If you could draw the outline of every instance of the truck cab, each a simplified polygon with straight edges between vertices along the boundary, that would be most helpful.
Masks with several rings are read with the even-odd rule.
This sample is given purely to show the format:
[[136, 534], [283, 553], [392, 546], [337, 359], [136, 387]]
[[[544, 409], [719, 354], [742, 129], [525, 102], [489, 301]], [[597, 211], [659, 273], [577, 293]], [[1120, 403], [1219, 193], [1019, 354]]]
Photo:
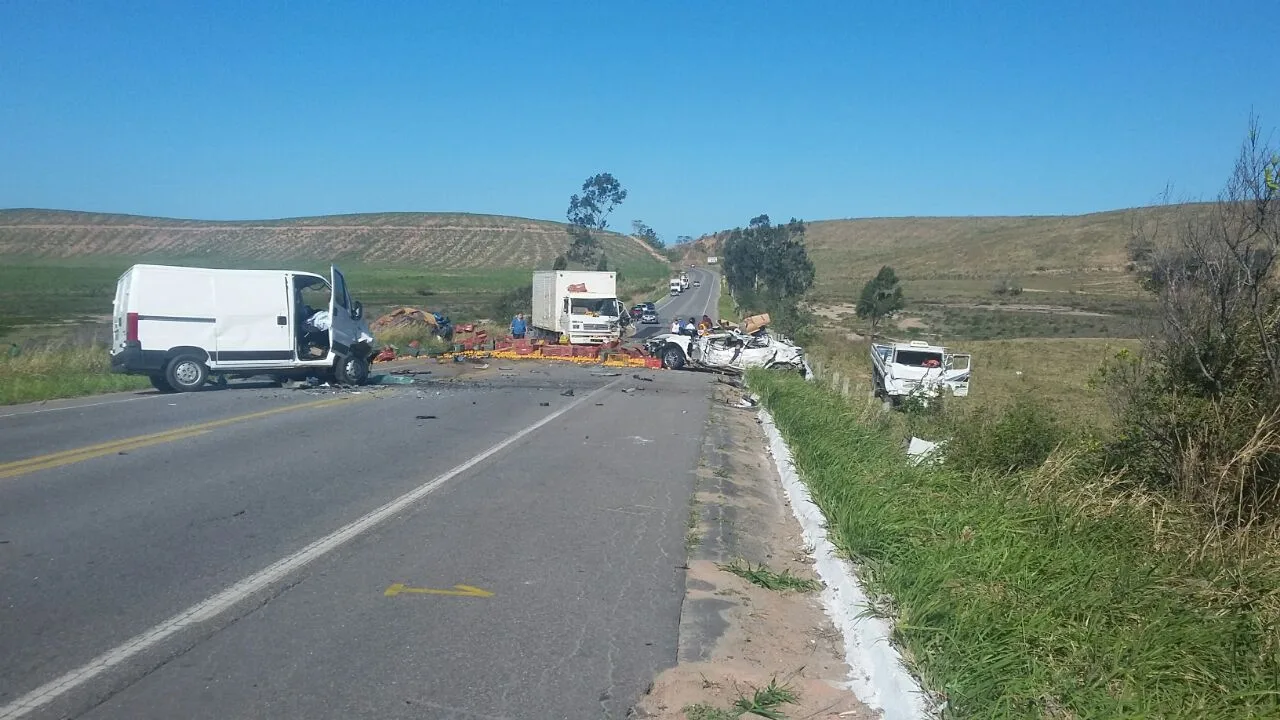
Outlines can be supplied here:
[[684, 287], [679, 278], [673, 278], [670, 282], [670, 295], [674, 296], [679, 295], [683, 291]]
[[971, 362], [970, 354], [953, 353], [948, 348], [917, 340], [906, 343], [872, 344], [873, 379], [876, 396], [896, 404], [913, 394], [926, 400], [937, 396], [945, 390], [958, 397], [968, 396]]

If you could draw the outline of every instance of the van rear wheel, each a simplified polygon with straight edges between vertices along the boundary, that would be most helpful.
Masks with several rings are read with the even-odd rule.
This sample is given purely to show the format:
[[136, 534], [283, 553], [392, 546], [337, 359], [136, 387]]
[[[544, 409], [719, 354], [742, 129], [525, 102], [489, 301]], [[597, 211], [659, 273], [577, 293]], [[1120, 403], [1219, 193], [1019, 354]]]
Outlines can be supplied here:
[[169, 383], [164, 374], [159, 373], [149, 375], [149, 379], [153, 387], [158, 391], [162, 393], [172, 393], [176, 391]]
[[188, 355], [180, 355], [171, 360], [166, 370], [165, 379], [173, 390], [180, 392], [194, 392], [202, 389], [208, 378], [208, 369], [202, 360], [194, 356]]

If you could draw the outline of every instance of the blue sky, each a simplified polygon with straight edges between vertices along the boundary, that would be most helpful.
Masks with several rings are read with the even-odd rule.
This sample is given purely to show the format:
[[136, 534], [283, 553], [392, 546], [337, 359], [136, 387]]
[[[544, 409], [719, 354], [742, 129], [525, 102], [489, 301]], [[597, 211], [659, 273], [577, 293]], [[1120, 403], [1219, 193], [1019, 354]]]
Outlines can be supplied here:
[[899, 3], [841, 2], [406, 2], [402, 3], [11, 0], [0, 4], [0, 207], [45, 207], [213, 219], [250, 219], [333, 213], [412, 210], [484, 212], [563, 220], [569, 195], [593, 172], [611, 171], [631, 193], [611, 224], [625, 230], [633, 218], [645, 219], [667, 239], [741, 225], [762, 211], [778, 219], [918, 215], [1067, 214], [1147, 204], [1170, 182], [1182, 197], [1210, 197], [1224, 182], [1252, 109], [1267, 128], [1280, 126], [1280, 56], [1274, 51], [1280, 6], [1254, 2]]

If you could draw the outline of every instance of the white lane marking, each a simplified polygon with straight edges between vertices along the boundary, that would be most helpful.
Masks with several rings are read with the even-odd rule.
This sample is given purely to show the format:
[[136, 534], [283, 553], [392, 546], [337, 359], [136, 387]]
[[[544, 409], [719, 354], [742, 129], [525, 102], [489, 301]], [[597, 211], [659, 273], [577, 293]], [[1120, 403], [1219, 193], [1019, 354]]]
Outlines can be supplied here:
[[0, 708], [0, 720], [17, 720], [118, 665], [127, 661], [184, 629], [213, 619], [238, 603], [338, 548], [406, 509], [444, 484], [512, 445], [573, 409], [621, 382], [615, 380], [556, 411], [422, 485], [402, 495], [332, 533], [283, 558], [201, 602], [188, 608], [75, 669]]
[[50, 408], [44, 408], [27, 410], [0, 415], [0, 419], [59, 411], [80, 409], [115, 404], [140, 400], [155, 399], [161, 396], [160, 394], [152, 395], [132, 397], [91, 403], [72, 405]]

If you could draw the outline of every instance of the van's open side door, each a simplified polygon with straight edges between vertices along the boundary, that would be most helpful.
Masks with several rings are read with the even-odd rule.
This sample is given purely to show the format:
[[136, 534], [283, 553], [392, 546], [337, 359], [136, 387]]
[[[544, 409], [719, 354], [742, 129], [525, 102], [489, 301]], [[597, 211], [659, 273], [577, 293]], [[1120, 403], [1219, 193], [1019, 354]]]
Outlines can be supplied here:
[[331, 266], [331, 295], [329, 311], [330, 317], [330, 345], [333, 352], [340, 355], [349, 355], [351, 346], [356, 342], [359, 335], [358, 321], [353, 315], [353, 304], [347, 289], [344, 277], [336, 266]]

